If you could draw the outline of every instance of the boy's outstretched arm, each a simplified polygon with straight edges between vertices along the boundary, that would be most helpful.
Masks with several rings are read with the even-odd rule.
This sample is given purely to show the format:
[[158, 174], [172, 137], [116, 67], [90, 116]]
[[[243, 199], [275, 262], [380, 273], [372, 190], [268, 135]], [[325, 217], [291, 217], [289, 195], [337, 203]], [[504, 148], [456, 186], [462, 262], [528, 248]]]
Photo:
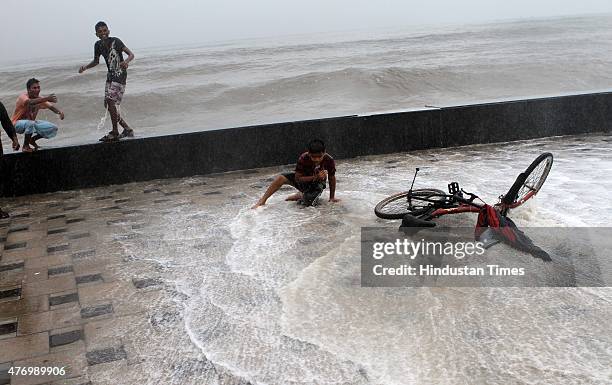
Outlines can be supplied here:
[[128, 48], [124, 46], [122, 51], [128, 54], [128, 56], [120, 65], [123, 69], [127, 69], [129, 65], [129, 61], [130, 63], [135, 57], [135, 56], [132, 51]]
[[337, 198], [335, 198], [336, 184], [336, 179], [335, 175], [330, 175], [332, 176], [329, 176], [330, 198], [329, 199], [330, 202], [338, 202], [341, 201]]
[[78, 72], [81, 73], [82, 73], [88, 69], [92, 68], [98, 65], [99, 63], [99, 58], [95, 58], [88, 64], [80, 67]]
[[64, 120], [64, 113], [60, 110], [53, 106], [52, 106], [48, 108], [50, 110], [56, 114], [59, 115], [60, 120]]
[[55, 94], [51, 94], [45, 97], [31, 98], [27, 100], [27, 103], [31, 106], [47, 102], [55, 103], [57, 102], [57, 98]]

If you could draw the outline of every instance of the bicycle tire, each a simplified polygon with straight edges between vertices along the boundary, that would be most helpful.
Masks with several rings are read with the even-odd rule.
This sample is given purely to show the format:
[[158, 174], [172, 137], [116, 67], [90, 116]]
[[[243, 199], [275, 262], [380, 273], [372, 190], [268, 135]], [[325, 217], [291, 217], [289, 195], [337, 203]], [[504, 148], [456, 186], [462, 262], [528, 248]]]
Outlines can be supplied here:
[[[432, 203], [423, 201], [419, 205], [419, 202], [411, 208], [408, 208], [407, 197], [408, 193], [407, 191], [392, 195], [384, 199], [377, 204], [374, 209], [376, 216], [383, 219], [402, 219], [406, 214], [410, 214], [416, 217], [425, 214], [432, 209]], [[421, 196], [424, 198], [431, 198], [436, 196], [440, 196], [441, 200], [446, 200], [446, 195], [442, 190], [434, 189], [417, 189], [412, 191], [412, 196]]]
[[550, 153], [541, 153], [527, 168], [524, 172], [519, 175], [508, 192], [502, 199], [502, 201], [506, 206], [517, 207], [533, 196], [537, 194], [546, 180], [553, 163], [553, 155]]

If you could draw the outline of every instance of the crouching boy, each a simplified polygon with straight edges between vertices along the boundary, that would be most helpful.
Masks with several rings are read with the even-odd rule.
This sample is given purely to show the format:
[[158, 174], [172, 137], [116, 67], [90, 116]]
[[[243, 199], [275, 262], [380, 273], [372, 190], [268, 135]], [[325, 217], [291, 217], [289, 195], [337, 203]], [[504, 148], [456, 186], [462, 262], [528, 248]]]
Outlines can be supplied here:
[[335, 198], [336, 184], [335, 171], [336, 173], [335, 162], [333, 157], [326, 153], [325, 144], [320, 140], [315, 139], [310, 142], [308, 146], [308, 151], [302, 154], [299, 158], [296, 165], [295, 172], [284, 173], [276, 177], [259, 201], [252, 208], [254, 209], [265, 204], [268, 198], [286, 184], [290, 185], [296, 188], [298, 192], [286, 198], [287, 201], [298, 201], [307, 206], [312, 205], [326, 187], [326, 180], [329, 180], [330, 193], [329, 202], [337, 202], [340, 200]]

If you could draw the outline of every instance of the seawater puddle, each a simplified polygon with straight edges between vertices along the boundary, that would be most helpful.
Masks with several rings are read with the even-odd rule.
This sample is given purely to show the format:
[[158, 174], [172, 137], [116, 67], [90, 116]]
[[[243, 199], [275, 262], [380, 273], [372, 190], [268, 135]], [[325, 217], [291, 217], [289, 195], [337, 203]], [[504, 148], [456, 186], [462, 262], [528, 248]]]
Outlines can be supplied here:
[[[338, 205], [325, 201], [316, 208], [302, 208], [283, 199], [294, 191], [282, 189], [260, 210], [249, 209], [266, 188], [270, 178], [288, 167], [167, 181], [126, 185], [126, 190], [141, 189], [160, 195], [135, 202], [134, 221], [144, 225], [131, 231], [138, 235], [120, 240], [121, 254], [133, 258], [122, 279], [157, 278], [163, 284], [146, 292], [156, 306], [124, 338], [127, 354], [143, 358], [129, 363], [122, 378], [126, 384], [207, 384], [230, 383], [277, 384], [465, 384], [550, 383], [603, 384], [612, 374], [609, 366], [612, 329], [609, 324], [612, 293], [609, 288], [361, 288], [360, 283], [360, 228], [366, 226], [398, 226], [398, 222], [377, 219], [372, 207], [387, 195], [408, 189], [415, 167], [422, 168], [414, 187], [432, 187], [445, 190], [448, 182], [455, 181], [490, 204], [507, 191], [514, 180], [541, 152], [553, 152], [556, 161], [538, 197], [510, 214], [520, 227], [612, 226], [609, 136], [597, 135], [543, 139], [521, 142], [411, 152], [338, 161]], [[474, 226], [477, 216], [464, 213], [448, 220], [456, 226]], [[80, 199], [101, 195], [97, 190], [85, 190]], [[501, 258], [517, 255], [499, 245]]]

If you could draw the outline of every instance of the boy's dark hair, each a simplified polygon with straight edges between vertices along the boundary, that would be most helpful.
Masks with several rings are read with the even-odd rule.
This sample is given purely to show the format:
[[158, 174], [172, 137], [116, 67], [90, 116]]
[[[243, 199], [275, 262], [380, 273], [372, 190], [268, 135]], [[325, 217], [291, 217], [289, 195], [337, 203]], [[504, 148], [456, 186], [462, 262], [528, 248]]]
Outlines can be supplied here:
[[40, 81], [35, 78], [32, 78], [27, 81], [26, 86], [28, 90], [32, 87], [31, 86], [37, 83], [40, 83]]
[[95, 27], [95, 31], [97, 32], [99, 28], [106, 27], [108, 28], [107, 24], [103, 21], [98, 21], [100, 22], [96, 23]]
[[323, 141], [318, 139], [313, 139], [308, 145], [308, 152], [317, 154], [320, 153], [324, 153], [326, 149], [325, 150], [325, 145]]

